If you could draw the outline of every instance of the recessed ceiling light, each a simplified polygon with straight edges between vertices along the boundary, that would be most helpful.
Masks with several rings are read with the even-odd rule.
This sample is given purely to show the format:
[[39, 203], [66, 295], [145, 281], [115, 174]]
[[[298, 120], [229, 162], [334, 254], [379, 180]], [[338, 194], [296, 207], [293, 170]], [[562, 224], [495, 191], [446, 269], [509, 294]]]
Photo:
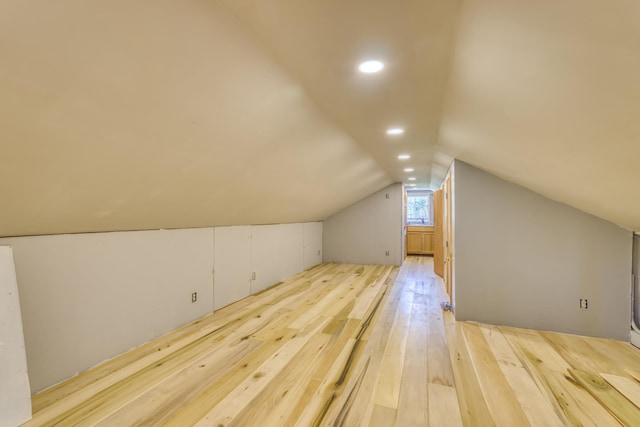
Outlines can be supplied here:
[[409, 184], [405, 184], [407, 185], [405, 186], [414, 187], [417, 185], [413, 183]]
[[404, 172], [413, 172], [414, 170], [414, 168], [406, 168], [405, 167]]
[[411, 157], [410, 155], [406, 154], [402, 154], [398, 156], [398, 159], [403, 160], [410, 159]]
[[404, 133], [404, 129], [402, 128], [390, 128], [385, 132], [389, 135], [400, 135]]
[[416, 179], [415, 177], [409, 177], [408, 180], [413, 181], [417, 180]]
[[358, 67], [358, 70], [363, 73], [368, 74], [376, 73], [382, 71], [386, 65], [384, 63], [378, 60], [371, 60], [360, 63]]

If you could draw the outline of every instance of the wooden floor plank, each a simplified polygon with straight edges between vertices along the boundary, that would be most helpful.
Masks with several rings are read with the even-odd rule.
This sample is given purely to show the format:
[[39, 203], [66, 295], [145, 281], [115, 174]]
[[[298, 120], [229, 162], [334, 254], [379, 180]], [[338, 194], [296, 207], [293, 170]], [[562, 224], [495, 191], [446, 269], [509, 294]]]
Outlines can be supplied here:
[[307, 344], [286, 364], [278, 381], [270, 381], [267, 385], [250, 403], [241, 407], [241, 411], [224, 425], [231, 426], [245, 426], [250, 425], [259, 419], [266, 425], [282, 425], [296, 403], [296, 399], [304, 389], [312, 373], [312, 366], [327, 345], [331, 338], [329, 334], [317, 334], [311, 338]]
[[[440, 426], [455, 427], [459, 427], [463, 426], [459, 405], [455, 389], [451, 386], [447, 386], [434, 383], [428, 383], [429, 406], [428, 417], [429, 421], [428, 425], [435, 427]], [[397, 424], [399, 426], [405, 424]]]
[[[338, 379], [341, 375], [348, 363], [349, 358], [357, 339], [349, 339], [341, 349], [336, 346], [331, 353], [324, 354], [322, 367], [327, 365], [328, 369], [319, 370], [315, 368], [311, 379], [298, 402], [282, 425], [283, 426], [316, 426], [321, 424], [331, 404], [335, 399]], [[335, 360], [330, 359], [328, 355], [339, 349], [341, 350]]]
[[[377, 324], [381, 310], [388, 314], [383, 315], [383, 319], [390, 319], [382, 322], [383, 326], [388, 324], [388, 328], [383, 328], [375, 336], [384, 335], [384, 340], [378, 340], [374, 338], [374, 342], [380, 342], [388, 340], [388, 334], [383, 333], [390, 329], [397, 304], [400, 287], [395, 287], [388, 293], [390, 284], [389, 279], [396, 277], [397, 271], [392, 271], [382, 283], [381, 289], [362, 319], [358, 324], [357, 334], [347, 341], [347, 345], [340, 354], [339, 358], [327, 372], [321, 363], [316, 371], [317, 376], [311, 384], [320, 384], [317, 390], [296, 424], [301, 426], [318, 425], [326, 419], [333, 419], [347, 415], [353, 403], [354, 394], [352, 389], [345, 394], [345, 390], [352, 385], [355, 377], [358, 385], [363, 378], [370, 361], [364, 355], [364, 347], [369, 345], [370, 329]], [[392, 298], [390, 304], [387, 303], [390, 296]], [[331, 362], [331, 357], [324, 363]]]
[[[348, 317], [355, 319], [361, 319], [365, 317], [374, 300], [375, 300], [384, 286], [387, 280], [376, 280], [369, 284], [355, 299], [354, 306]], [[389, 273], [391, 273], [391, 269], [389, 269]]]
[[640, 426], [640, 409], [633, 404], [611, 386], [600, 376], [589, 372], [570, 368], [570, 372], [574, 379], [583, 387], [625, 426]]
[[601, 378], [602, 377], [612, 386], [620, 393], [624, 396], [637, 407], [640, 408], [640, 384], [635, 380], [626, 377], [610, 374], [600, 373]]
[[[300, 351], [311, 341], [313, 351], [326, 338], [321, 335], [315, 335], [313, 331], [305, 336], [295, 335], [288, 340], [270, 357], [266, 360], [241, 383], [230, 392], [199, 421], [195, 426], [221, 426], [228, 425], [244, 408], [252, 403], [254, 399], [273, 379], [277, 377], [296, 355]], [[316, 330], [320, 330], [326, 322], [321, 321], [316, 324]]]
[[136, 399], [153, 388], [158, 386], [177, 371], [181, 370], [190, 365], [196, 363], [208, 353], [210, 347], [220, 342], [220, 336], [212, 334], [203, 337], [180, 350], [168, 355], [156, 363], [147, 366], [143, 369], [134, 373], [123, 380], [89, 397], [80, 404], [68, 411], [63, 413], [49, 421], [42, 424], [43, 426], [56, 425], [62, 423], [69, 425], [95, 425], [110, 415], [119, 410], [129, 402]]
[[426, 325], [427, 321], [427, 297], [425, 293], [425, 284], [424, 280], [416, 285], [408, 334], [412, 342], [407, 347], [405, 354], [404, 368], [402, 373], [400, 395], [397, 409], [396, 426], [423, 426], [428, 424], [428, 390], [427, 386], [428, 360], [427, 356], [428, 337]]
[[611, 374], [625, 376], [627, 369], [640, 371], [640, 363], [639, 350], [631, 344], [611, 339], [595, 338], [589, 338], [589, 344], [600, 354], [606, 356], [605, 365]]
[[184, 369], [167, 378], [163, 383], [156, 386], [105, 418], [95, 425], [105, 427], [123, 425], [151, 426], [160, 425], [172, 417], [178, 409], [182, 407], [195, 398], [207, 388], [207, 382], [193, 382], [194, 377], [206, 377], [210, 381], [214, 381], [259, 347], [261, 342], [251, 339], [229, 347], [227, 351], [214, 351]]
[[413, 290], [417, 284], [413, 282], [405, 285], [404, 291], [399, 305], [396, 312], [396, 315], [384, 353], [380, 370], [380, 375], [374, 391], [373, 402], [377, 405], [384, 406], [390, 408], [397, 409], [400, 393], [402, 374], [405, 358], [414, 294]]
[[373, 410], [372, 416], [370, 420], [367, 425], [371, 427], [386, 427], [393, 426], [395, 422], [396, 416], [396, 409], [390, 408], [383, 406], [378, 405], [374, 405]]
[[499, 364], [500, 368], [524, 412], [532, 426], [562, 426], [564, 418], [560, 418], [554, 409], [553, 405], [544, 398], [543, 391], [539, 389], [535, 382], [516, 355], [499, 328], [488, 326], [481, 326], [481, 329]]
[[545, 391], [546, 400], [552, 404], [560, 418], [566, 421], [567, 425], [590, 426], [615, 426], [619, 424], [615, 418], [604, 408], [585, 390], [581, 387], [576, 387], [576, 383], [568, 373], [570, 366], [567, 361], [558, 354], [548, 341], [535, 331], [513, 328], [499, 327], [521, 361], [540, 389]]
[[[378, 325], [378, 319], [384, 310], [385, 304], [394, 305], [388, 309], [390, 310], [397, 306], [392, 300], [388, 301], [391, 296], [396, 294], [395, 290], [399, 287], [395, 283], [405, 283], [399, 281], [397, 278], [399, 269], [394, 269], [389, 275], [382, 285], [379, 293], [374, 300], [363, 317], [372, 325]], [[368, 327], [361, 336], [361, 340], [367, 342], [375, 328], [371, 327]]]
[[358, 329], [362, 328], [362, 323], [354, 319], [349, 319], [343, 329], [334, 334], [313, 369], [310, 380], [305, 389], [301, 394], [301, 398], [296, 405], [290, 412], [288, 418], [282, 425], [312, 425], [314, 420], [321, 418], [320, 414], [335, 397], [337, 391], [341, 389], [340, 378], [348, 368], [353, 352], [358, 340], [354, 337]]
[[454, 378], [454, 382], [460, 408], [460, 414], [464, 427], [473, 427], [477, 425], [492, 427], [495, 423], [490, 413], [477, 376], [464, 340], [461, 323], [456, 323], [451, 312], [443, 313], [450, 359]]
[[[385, 303], [378, 315], [371, 313], [376, 318], [375, 329], [366, 341], [360, 341], [358, 358], [352, 362], [351, 367], [342, 381], [343, 385], [341, 391], [335, 398], [332, 404], [328, 409], [323, 424], [328, 425], [337, 423], [347, 425], [366, 425], [366, 421], [371, 417], [374, 393], [380, 374], [380, 368], [394, 322], [397, 310], [403, 295], [405, 282], [395, 281], [389, 292], [383, 299]], [[367, 335], [368, 329], [363, 336]]]
[[[541, 331], [540, 333], [569, 364], [574, 369], [585, 371], [595, 374], [599, 372], [607, 371], [606, 367], [611, 367], [613, 361], [613, 366], [617, 366], [616, 362], [611, 360], [607, 354], [595, 348], [593, 344], [598, 338], [588, 339], [581, 336], [569, 334]], [[614, 373], [624, 375], [623, 368], [618, 369], [616, 368]]]
[[640, 371], [635, 370], [631, 369], [626, 369], [626, 373], [628, 374], [637, 381], [640, 382]]
[[463, 332], [475, 371], [479, 379], [482, 390], [492, 417], [498, 426], [526, 426], [530, 425], [528, 420], [517, 400], [512, 390], [501, 371], [497, 361], [486, 340], [478, 324], [463, 324]]
[[[428, 334], [428, 382], [453, 387], [454, 381], [451, 363], [449, 356], [449, 351], [440, 303], [446, 299], [436, 290], [435, 278], [430, 278], [427, 283], [429, 290], [427, 298], [427, 308], [428, 318], [426, 323]], [[440, 290], [444, 293], [444, 287]]]
[[283, 336], [271, 341], [264, 343], [248, 356], [244, 358], [237, 363], [221, 377], [216, 379], [216, 381], [211, 383], [207, 382], [208, 387], [194, 399], [190, 401], [182, 407], [167, 421], [165, 425], [178, 427], [188, 425], [194, 425], [233, 390], [255, 371], [282, 346], [281, 342], [286, 342], [294, 337], [298, 332], [294, 330], [283, 331]]

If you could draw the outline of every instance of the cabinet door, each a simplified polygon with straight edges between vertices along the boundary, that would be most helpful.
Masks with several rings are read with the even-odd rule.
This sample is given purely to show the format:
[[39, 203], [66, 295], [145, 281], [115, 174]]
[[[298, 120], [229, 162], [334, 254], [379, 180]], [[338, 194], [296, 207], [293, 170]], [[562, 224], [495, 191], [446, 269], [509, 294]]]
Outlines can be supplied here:
[[423, 250], [423, 233], [419, 232], [407, 232], [407, 253], [412, 254], [420, 254]]
[[432, 233], [426, 233], [424, 234], [423, 247], [423, 253], [426, 254], [432, 254], [433, 252], [433, 237], [434, 237]]

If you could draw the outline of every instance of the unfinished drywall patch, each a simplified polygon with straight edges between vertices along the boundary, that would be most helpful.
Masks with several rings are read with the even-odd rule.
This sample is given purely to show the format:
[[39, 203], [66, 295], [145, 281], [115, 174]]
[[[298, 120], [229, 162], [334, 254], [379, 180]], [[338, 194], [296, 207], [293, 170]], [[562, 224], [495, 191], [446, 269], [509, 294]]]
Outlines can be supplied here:
[[31, 402], [21, 316], [21, 312], [12, 251], [9, 246], [0, 246], [0, 427], [13, 427], [28, 421], [31, 417]]
[[394, 184], [373, 194], [325, 220], [323, 228], [324, 261], [329, 262], [351, 263], [360, 264], [401, 265], [403, 260], [403, 190], [401, 184]]
[[[456, 319], [611, 338], [629, 341], [632, 233], [606, 221], [549, 199], [457, 160], [455, 166], [454, 262]], [[588, 309], [580, 308], [580, 298], [589, 300]]]

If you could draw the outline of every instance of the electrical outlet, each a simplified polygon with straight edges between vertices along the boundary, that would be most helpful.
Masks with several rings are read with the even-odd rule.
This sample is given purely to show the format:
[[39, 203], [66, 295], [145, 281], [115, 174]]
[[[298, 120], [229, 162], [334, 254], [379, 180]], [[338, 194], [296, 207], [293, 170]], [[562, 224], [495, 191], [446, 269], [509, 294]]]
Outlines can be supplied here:
[[317, 252], [318, 257], [319, 255], [320, 257], [321, 252], [319, 249]]
[[193, 302], [194, 304], [197, 300], [197, 292], [193, 292], [191, 295], [192, 304]]
[[251, 278], [251, 280], [255, 281], [256, 279], [256, 274], [257, 273], [253, 272]]
[[385, 252], [386, 256], [390, 256], [390, 251], [386, 250], [388, 251]]
[[580, 308], [583, 309], [588, 309], [588, 299], [580, 299]]

